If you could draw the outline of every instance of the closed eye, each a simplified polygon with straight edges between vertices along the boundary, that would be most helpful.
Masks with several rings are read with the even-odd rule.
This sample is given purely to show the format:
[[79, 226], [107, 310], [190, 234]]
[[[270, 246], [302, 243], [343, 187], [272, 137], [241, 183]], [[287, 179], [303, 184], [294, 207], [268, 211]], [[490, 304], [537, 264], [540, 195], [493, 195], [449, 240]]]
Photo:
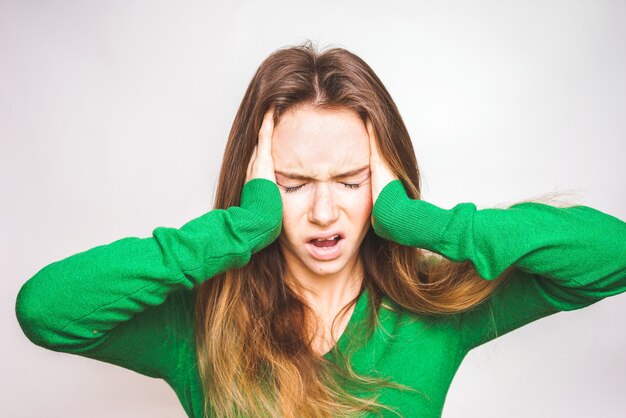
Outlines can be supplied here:
[[346, 188], [353, 189], [357, 189], [362, 185], [359, 183], [342, 183]]
[[286, 193], [290, 193], [295, 192], [303, 187], [306, 183], [304, 183], [302, 184], [297, 186], [289, 187], [283, 187]]
[[[292, 193], [297, 191], [301, 189], [309, 183], [304, 183], [296, 186], [279, 186], [287, 193]], [[362, 186], [364, 182], [358, 183], [354, 183], [338, 182], [341, 184], [346, 188], [349, 189], [358, 189]]]

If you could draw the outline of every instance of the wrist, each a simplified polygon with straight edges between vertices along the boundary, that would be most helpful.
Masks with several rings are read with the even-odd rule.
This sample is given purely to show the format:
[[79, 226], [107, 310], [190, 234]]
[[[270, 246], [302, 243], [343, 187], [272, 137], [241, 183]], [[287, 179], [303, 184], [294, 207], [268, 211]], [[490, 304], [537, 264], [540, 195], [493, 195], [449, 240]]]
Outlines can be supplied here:
[[282, 222], [283, 213], [282, 200], [278, 186], [273, 181], [262, 178], [255, 178], [243, 184], [240, 207], [248, 215], [244, 216], [246, 220], [241, 227], [246, 230], [249, 235], [249, 241], [253, 253], [258, 251], [276, 239], [280, 233]]
[[373, 229], [379, 236], [403, 245], [421, 248], [437, 252], [441, 249], [443, 233], [451, 217], [450, 211], [438, 207], [423, 200], [413, 200], [408, 196], [401, 180], [394, 180], [384, 187], [375, 203], [373, 210]]
[[244, 184], [242, 190], [240, 207], [266, 216], [275, 220], [282, 219], [282, 199], [277, 185], [271, 180], [263, 178], [253, 178]]

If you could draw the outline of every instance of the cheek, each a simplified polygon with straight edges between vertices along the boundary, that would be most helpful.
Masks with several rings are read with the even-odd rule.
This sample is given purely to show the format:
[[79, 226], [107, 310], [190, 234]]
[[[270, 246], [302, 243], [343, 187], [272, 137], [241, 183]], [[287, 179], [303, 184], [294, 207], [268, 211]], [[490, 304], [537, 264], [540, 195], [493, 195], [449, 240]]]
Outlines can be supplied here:
[[306, 215], [306, 203], [302, 196], [292, 195], [286, 195], [286, 193], [281, 190], [281, 195], [283, 207], [283, 229], [281, 235], [281, 237], [285, 235], [290, 236], [294, 235], [295, 231], [298, 230], [298, 223], [301, 222], [302, 217]]
[[350, 190], [351, 194], [346, 196], [345, 203], [345, 207], [348, 213], [348, 215], [354, 222], [358, 222], [360, 224], [369, 224], [373, 204], [370, 186], [361, 188], [356, 192]]

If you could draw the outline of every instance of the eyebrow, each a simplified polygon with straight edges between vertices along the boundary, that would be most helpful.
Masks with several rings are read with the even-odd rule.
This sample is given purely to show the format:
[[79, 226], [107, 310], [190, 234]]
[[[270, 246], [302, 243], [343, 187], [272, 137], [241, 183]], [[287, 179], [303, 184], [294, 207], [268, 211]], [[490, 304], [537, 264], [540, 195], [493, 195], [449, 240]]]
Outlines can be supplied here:
[[[302, 175], [297, 173], [291, 173], [287, 172], [275, 171], [275, 173], [288, 178], [295, 180], [301, 180], [305, 181], [312, 180], [312, 177]], [[334, 179], [339, 179], [356, 175], [361, 173], [367, 169], [369, 169], [369, 165], [356, 169], [345, 172], [332, 177]]]

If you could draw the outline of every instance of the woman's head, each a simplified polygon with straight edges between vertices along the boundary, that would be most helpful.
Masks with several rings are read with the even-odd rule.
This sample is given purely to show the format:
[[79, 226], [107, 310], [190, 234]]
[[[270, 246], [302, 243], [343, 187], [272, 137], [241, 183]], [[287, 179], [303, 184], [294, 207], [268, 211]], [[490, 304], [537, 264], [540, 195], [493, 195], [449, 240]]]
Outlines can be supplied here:
[[[368, 321], [361, 329], [369, 335], [373, 333], [383, 295], [389, 296], [397, 308], [420, 314], [436, 314], [463, 311], [484, 300], [498, 283], [481, 280], [475, 273], [470, 263], [428, 263], [420, 251], [387, 241], [375, 235], [369, 225], [372, 201], [369, 183], [369, 146], [366, 122], [371, 122], [381, 156], [396, 176], [402, 180], [410, 197], [419, 198], [419, 174], [410, 138], [398, 111], [388, 92], [368, 65], [354, 54], [339, 48], [318, 52], [309, 42], [301, 46], [281, 49], [272, 54], [262, 63], [251, 81], [235, 117], [226, 148], [216, 195], [215, 208], [226, 208], [239, 205], [248, 166], [266, 110], [274, 106], [274, 138], [272, 150], [277, 179], [282, 195], [284, 232], [278, 240], [253, 256], [248, 264], [205, 281], [196, 294], [196, 344], [199, 370], [206, 396], [206, 406], [219, 416], [352, 416], [364, 411], [379, 410], [375, 390], [383, 385], [399, 388], [398, 384], [354, 373], [344, 355], [350, 356], [350, 344], [359, 344], [360, 338], [352, 336], [346, 353], [339, 352], [336, 346], [331, 350], [338, 363], [330, 362], [311, 349], [310, 310], [306, 303], [284, 280], [286, 261], [295, 260], [302, 268], [321, 273], [335, 273], [358, 258], [363, 274], [363, 288], [368, 288]], [[339, 250], [323, 249], [309, 241], [316, 238], [332, 238], [333, 234], [344, 238]], [[367, 394], [371, 389], [375, 393], [366, 400], [351, 393]], [[321, 259], [335, 257], [328, 262]], [[356, 302], [356, 297], [345, 309]]]
[[[311, 43], [302, 46], [281, 49], [273, 53], [260, 65], [244, 96], [231, 131], [218, 188], [216, 205], [223, 208], [238, 204], [239, 191], [245, 180], [245, 167], [255, 145], [264, 114], [270, 106], [274, 107], [274, 128], [273, 154], [284, 206], [283, 232], [278, 242], [287, 263], [294, 272], [312, 271], [317, 274], [336, 274], [356, 266], [360, 247], [366, 237], [372, 205], [369, 181], [369, 148], [366, 121], [370, 120], [376, 132], [381, 152], [390, 167], [404, 182], [412, 197], [419, 197], [419, 176], [411, 141], [394, 102], [373, 70], [360, 58], [347, 50], [338, 48], [318, 52]], [[321, 247], [316, 238], [330, 238], [339, 234], [339, 242], [331, 247]], [[268, 252], [277, 251], [271, 247]]]

